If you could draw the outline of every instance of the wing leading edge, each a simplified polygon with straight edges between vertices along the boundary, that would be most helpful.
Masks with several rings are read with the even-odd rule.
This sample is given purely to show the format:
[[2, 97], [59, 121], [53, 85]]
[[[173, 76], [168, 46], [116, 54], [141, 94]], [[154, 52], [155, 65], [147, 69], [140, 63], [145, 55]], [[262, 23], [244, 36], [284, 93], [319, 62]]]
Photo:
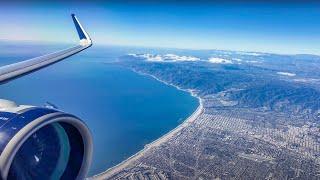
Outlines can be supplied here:
[[91, 46], [92, 46], [92, 41], [91, 39], [80, 23], [77, 18], [74, 14], [71, 14], [72, 18], [79, 36], [80, 40], [79, 45], [63, 50], [42, 56], [31, 59], [16, 63], [0, 67], [0, 84], [2, 84], [12, 80], [30, 73], [45, 67], [62, 60], [79, 52]]

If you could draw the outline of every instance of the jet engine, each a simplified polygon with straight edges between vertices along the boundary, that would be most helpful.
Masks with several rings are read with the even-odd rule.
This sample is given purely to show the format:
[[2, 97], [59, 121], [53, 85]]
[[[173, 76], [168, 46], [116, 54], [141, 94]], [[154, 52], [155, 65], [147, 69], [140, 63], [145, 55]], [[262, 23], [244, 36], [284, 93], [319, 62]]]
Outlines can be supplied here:
[[91, 162], [92, 152], [92, 138], [89, 130], [85, 124], [80, 119], [73, 115], [51, 108], [38, 107], [22, 105], [18, 106], [14, 102], [6, 100], [0, 100], [0, 169], [1, 179], [84, 179], [88, 171]]

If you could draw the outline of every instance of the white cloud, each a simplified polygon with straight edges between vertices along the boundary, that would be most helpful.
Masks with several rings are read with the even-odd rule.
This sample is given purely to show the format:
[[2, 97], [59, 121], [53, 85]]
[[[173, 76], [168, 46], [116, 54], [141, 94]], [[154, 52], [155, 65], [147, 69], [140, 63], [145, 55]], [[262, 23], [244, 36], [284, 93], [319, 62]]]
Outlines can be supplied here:
[[145, 54], [128, 54], [129, 56], [133, 56], [133, 57], [145, 59], [149, 61], [161, 61], [163, 60], [161, 56], [159, 55]]
[[180, 61], [196, 61], [200, 60], [200, 58], [192, 56], [181, 56], [173, 54], [167, 54], [163, 56], [165, 60], [169, 60]]
[[181, 56], [173, 54], [160, 55], [146, 54], [129, 54], [127, 55], [131, 56], [144, 59], [148, 61], [168, 62], [186, 61], [196, 61], [200, 60], [200, 58], [192, 56]]
[[287, 72], [277, 72], [277, 74], [285, 76], [290, 76], [291, 77], [296, 76], [296, 74]]
[[263, 53], [249, 52], [242, 52], [238, 51], [237, 54], [243, 55], [254, 56], [258, 56], [265, 55]]
[[313, 83], [320, 82], [320, 79], [308, 78], [297, 78], [299, 79], [295, 79], [293, 80], [297, 82], [308, 83]]
[[232, 64], [232, 61], [231, 60], [223, 59], [224, 58], [211, 57], [210, 59], [209, 57], [209, 62], [213, 63], [222, 64]]
[[249, 61], [245, 61], [248, 63], [261, 63], [261, 62], [253, 60]]

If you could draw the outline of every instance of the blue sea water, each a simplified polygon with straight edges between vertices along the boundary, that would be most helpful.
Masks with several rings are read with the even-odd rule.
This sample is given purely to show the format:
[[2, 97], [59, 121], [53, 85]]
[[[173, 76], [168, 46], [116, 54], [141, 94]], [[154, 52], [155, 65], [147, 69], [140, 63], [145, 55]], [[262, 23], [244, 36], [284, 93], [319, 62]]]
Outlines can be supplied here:
[[[56, 105], [59, 109], [77, 116], [84, 120], [87, 124], [92, 132], [94, 144], [93, 162], [89, 175], [93, 175], [101, 172], [119, 163], [129, 157], [143, 148], [145, 144], [149, 143], [158, 138], [178, 125], [194, 111], [198, 105], [198, 101], [188, 93], [162, 83], [150, 77], [137, 74], [126, 68], [120, 66], [112, 62], [117, 61], [117, 57], [125, 54], [130, 49], [118, 47], [97, 47], [93, 47], [81, 53], [47, 68], [0, 86], [0, 98], [12, 100], [20, 104], [26, 104], [39, 106], [43, 106], [47, 101]], [[0, 61], [0, 65], [3, 65], [27, 59], [67, 47], [67, 45], [59, 45], [37, 44], [24, 43], [20, 45], [9, 42], [1, 42]]]

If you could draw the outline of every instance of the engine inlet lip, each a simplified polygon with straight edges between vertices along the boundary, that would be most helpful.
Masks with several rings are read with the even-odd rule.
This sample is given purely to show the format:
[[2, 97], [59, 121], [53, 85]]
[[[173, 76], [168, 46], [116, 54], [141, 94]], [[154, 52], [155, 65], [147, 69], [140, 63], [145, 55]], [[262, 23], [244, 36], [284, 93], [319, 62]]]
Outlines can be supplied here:
[[0, 157], [0, 165], [1, 175], [3, 179], [7, 179], [8, 174], [13, 160], [16, 154], [20, 148], [23, 144], [30, 136], [41, 128], [45, 126], [53, 123], [62, 122], [69, 124], [76, 128], [80, 134], [81, 134], [84, 146], [84, 152], [82, 164], [78, 174], [77, 179], [84, 179], [88, 172], [91, 163], [93, 147], [92, 138], [91, 134], [85, 123], [78, 118], [72, 115], [61, 112], [55, 112], [53, 113], [47, 114], [38, 118], [25, 125], [21, 130], [17, 132], [4, 149]]

